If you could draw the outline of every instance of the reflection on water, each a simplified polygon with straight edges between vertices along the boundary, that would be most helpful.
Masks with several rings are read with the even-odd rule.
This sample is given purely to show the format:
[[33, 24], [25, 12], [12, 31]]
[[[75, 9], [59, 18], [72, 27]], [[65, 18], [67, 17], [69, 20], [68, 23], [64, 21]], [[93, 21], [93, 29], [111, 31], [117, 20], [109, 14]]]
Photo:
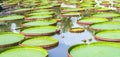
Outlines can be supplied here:
[[16, 20], [14, 21], [9, 21], [1, 22], [0, 25], [0, 32], [12, 32], [19, 33], [20, 31], [20, 29], [18, 28], [20, 28], [23, 21], [24, 20]]
[[2, 25], [4, 24], [0, 25], [0, 32], [5, 32], [10, 31], [7, 25]]
[[[92, 34], [91, 35], [91, 31], [90, 33], [86, 28], [85, 31], [82, 33], [73, 33], [69, 32], [69, 29], [72, 27], [84, 27], [82, 26], [81, 26], [76, 23], [78, 19], [77, 17], [71, 17], [73, 18], [62, 19], [65, 20], [61, 22], [60, 25], [58, 25], [61, 29], [62, 33], [59, 35], [57, 34], [52, 37], [59, 39], [57, 40], [59, 40], [59, 44], [58, 47], [54, 48], [55, 49], [49, 50], [50, 55], [49, 53], [49, 57], [67, 57], [68, 52], [68, 48], [73, 45], [77, 44], [86, 43], [82, 41], [86, 41], [87, 45], [88, 44], [92, 42], [95, 42], [95, 40]], [[91, 38], [92, 40], [93, 41], [90, 40]], [[64, 39], [63, 37], [64, 35]]]
[[10, 25], [11, 28], [10, 28], [12, 32], [17, 33], [21, 32], [20, 31], [20, 30], [16, 28], [18, 28], [16, 24], [17, 23], [11, 23], [11, 27]]
[[58, 25], [61, 30], [61, 32], [65, 33], [66, 32], [73, 26], [72, 20], [68, 17], [66, 18], [62, 18], [60, 24]]

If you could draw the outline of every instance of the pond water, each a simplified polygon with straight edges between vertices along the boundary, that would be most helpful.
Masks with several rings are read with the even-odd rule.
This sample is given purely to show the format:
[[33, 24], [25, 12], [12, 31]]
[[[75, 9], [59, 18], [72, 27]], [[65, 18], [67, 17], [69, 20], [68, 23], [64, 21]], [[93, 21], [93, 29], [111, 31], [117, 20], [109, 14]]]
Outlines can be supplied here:
[[[80, 44], [85, 43], [90, 44], [91, 42], [95, 42], [96, 41], [93, 36], [93, 35], [87, 28], [87, 26], [83, 26], [79, 25], [76, 23], [78, 18], [82, 18], [80, 17], [72, 17], [68, 19], [67, 22], [64, 22], [64, 17], [63, 19], [63, 23], [61, 22], [62, 23], [59, 22], [57, 26], [62, 29], [61, 30], [60, 34], [57, 34], [53, 35], [53, 37], [59, 40], [59, 45], [55, 48], [48, 50], [49, 54], [49, 57], [67, 57], [69, 47], [76, 44]], [[7, 22], [3, 23], [0, 23], [0, 30], [1, 32], [6, 31], [11, 31], [17, 33], [21, 32], [19, 31], [21, 30], [15, 28], [21, 28], [19, 27], [22, 21], [17, 21], [19, 22], [11, 22], [5, 23]], [[73, 33], [69, 32], [69, 29], [73, 27], [73, 28], [76, 27], [81, 27], [85, 29], [85, 31], [80, 33]], [[62, 28], [60, 27], [62, 26], [66, 27], [65, 24], [66, 26], [67, 24], [67, 28]], [[99, 4], [99, 0], [97, 4], [98, 6]], [[91, 39], [93, 40], [90, 40]]]
[[[49, 57], [67, 57], [69, 47], [76, 44], [80, 44], [85, 43], [84, 41], [86, 41], [87, 45], [88, 44], [92, 42], [95, 42], [95, 40], [91, 32], [86, 29], [84, 30], [86, 31], [79, 33], [72, 33], [68, 31], [67, 31], [64, 33], [58, 34], [60, 35], [57, 34], [52, 37], [59, 39], [57, 40], [59, 40], [59, 44], [58, 47], [55, 48], [50, 50], [49, 51], [50, 54]], [[74, 18], [72, 20], [71, 18], [73, 25], [72, 27], [84, 27], [82, 26], [81, 26], [77, 24], [76, 25], [76, 20], [78, 19]], [[92, 39], [92, 41], [88, 40], [91, 39]], [[68, 29], [69, 29], [69, 28], [68, 27]]]
[[[53, 37], [59, 40], [59, 45], [55, 48], [48, 50], [49, 54], [49, 57], [67, 57], [69, 47], [73, 45], [78, 44], [85, 43], [85, 40], [88, 45], [90, 42], [94, 42], [95, 41], [93, 36], [91, 32], [86, 29], [86, 27], [82, 26], [81, 26], [76, 23], [78, 18], [76, 17], [71, 17], [73, 18], [69, 18], [67, 22], [64, 22], [64, 20], [63, 20], [64, 24], [60, 24], [62, 23], [60, 22], [59, 21], [57, 26], [60, 27], [66, 25], [70, 26], [66, 28], [62, 28], [60, 34], [57, 34], [53, 35]], [[6, 31], [11, 31], [17, 33], [21, 32], [19, 31], [21, 30], [15, 28], [19, 28], [20, 24], [19, 26], [21, 20], [17, 22], [2, 23], [1, 24], [0, 28], [1, 30], [0, 31], [3, 31], [1, 32]], [[85, 31], [80, 33], [73, 33], [69, 32], [69, 29], [72, 27], [80, 27], [85, 29]], [[72, 23], [72, 25], [68, 25], [71, 23]], [[88, 40], [91, 39], [92, 39], [92, 41]]]

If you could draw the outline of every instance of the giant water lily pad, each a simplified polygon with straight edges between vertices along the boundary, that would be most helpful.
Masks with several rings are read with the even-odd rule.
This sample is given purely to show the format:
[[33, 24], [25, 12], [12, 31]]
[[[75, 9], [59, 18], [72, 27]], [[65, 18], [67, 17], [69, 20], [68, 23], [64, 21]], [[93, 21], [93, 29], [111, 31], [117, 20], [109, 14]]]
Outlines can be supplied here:
[[78, 12], [65, 12], [67, 13], [63, 13], [62, 16], [80, 16], [82, 14]]
[[21, 9], [17, 9], [12, 12], [24, 12], [32, 10], [32, 8], [19, 8]]
[[0, 46], [2, 46], [11, 45], [16, 43], [24, 39], [24, 35], [14, 33], [10, 32], [1, 32], [0, 35]]
[[36, 0], [32, 1], [34, 0], [25, 0], [21, 2], [20, 6], [25, 7], [29, 7], [39, 5], [40, 1]]
[[21, 45], [28, 46], [40, 46], [44, 48], [51, 48], [58, 45], [58, 40], [52, 37], [48, 36], [42, 36], [38, 37], [34, 37], [30, 39], [26, 40], [21, 43]]
[[96, 13], [98, 14], [94, 14], [93, 17], [98, 17], [107, 18], [111, 18], [120, 16], [120, 14], [114, 13]]
[[83, 28], [71, 28], [69, 31], [73, 33], [80, 33], [85, 31], [85, 29]]
[[51, 12], [46, 11], [42, 12], [38, 12], [27, 14], [30, 15], [45, 15], [54, 14], [54, 12]]
[[114, 7], [120, 8], [120, 4], [114, 4]]
[[85, 2], [80, 4], [81, 7], [94, 7], [92, 6], [96, 3], [94, 2], [88, 1], [90, 2]]
[[10, 15], [8, 16], [0, 17], [0, 21], [7, 21], [16, 20], [23, 19], [25, 17], [21, 15]]
[[117, 3], [120, 3], [120, 0], [116, 0], [113, 2]]
[[66, 8], [61, 11], [67, 12], [76, 11], [82, 11], [86, 9], [84, 8]]
[[120, 2], [120, 0], [115, 0], [116, 2]]
[[95, 9], [97, 12], [106, 12], [112, 10], [109, 8], [103, 8], [100, 7]]
[[53, 10], [51, 9], [38, 9], [40, 10], [35, 10], [31, 11], [32, 13], [39, 12], [51, 12]]
[[2, 7], [3, 6], [8, 8], [11, 7], [15, 7], [13, 6], [17, 5], [18, 1], [12, 2], [14, 1], [3, 1]]
[[71, 57], [119, 57], [120, 56], [119, 52], [120, 54], [120, 44], [119, 43], [105, 42], [95, 42], [97, 43], [88, 44], [90, 45], [84, 44], [80, 44], [72, 46], [69, 50], [69, 53]]
[[34, 21], [25, 23], [21, 26], [25, 27], [36, 26], [47, 26], [55, 24], [57, 21], [55, 20], [42, 20], [38, 21]]
[[86, 17], [81, 19], [76, 23], [80, 24], [84, 24], [87, 25], [95, 23], [104, 22], [108, 21], [108, 19], [104, 18], [91, 17]]
[[45, 49], [38, 47], [40, 48], [36, 47], [14, 47], [16, 48], [11, 48], [10, 50], [10, 48], [6, 50], [1, 52], [0, 55], [0, 57], [47, 57], [48, 55], [47, 49], [46, 51]]
[[58, 31], [58, 28], [54, 26], [46, 26], [42, 27], [37, 27], [29, 28], [22, 30], [22, 32], [21, 33], [25, 35], [29, 35], [27, 36], [32, 35], [34, 35], [32, 36], [37, 35], [50, 35], [55, 33], [56, 31], [57, 29]]
[[116, 17], [118, 18], [113, 18], [112, 21], [116, 22], [120, 22], [120, 17]]
[[100, 4], [103, 5], [107, 7], [108, 6], [112, 4], [107, 1], [104, 1]]
[[120, 22], [101, 22], [103, 23], [98, 23], [90, 25], [89, 29], [90, 27], [90, 29], [99, 30], [120, 30]]
[[40, 6], [35, 8], [44, 9], [49, 9], [55, 6], [51, 5], [46, 5], [44, 6]]
[[54, 17], [51, 15], [32, 15], [34, 16], [30, 16], [24, 19], [28, 20], [36, 20], [49, 18]]
[[95, 10], [112, 10], [109, 8], [98, 8]]
[[120, 30], [113, 30], [111, 31], [102, 31], [98, 32], [95, 34], [95, 38], [98, 40], [107, 41], [120, 41]]

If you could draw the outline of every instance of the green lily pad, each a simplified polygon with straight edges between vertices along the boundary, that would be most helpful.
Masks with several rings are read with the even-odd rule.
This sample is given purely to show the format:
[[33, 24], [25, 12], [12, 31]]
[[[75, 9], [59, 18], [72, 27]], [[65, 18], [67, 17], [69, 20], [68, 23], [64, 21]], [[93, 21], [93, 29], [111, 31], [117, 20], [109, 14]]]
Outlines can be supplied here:
[[42, 20], [38, 21], [34, 21], [22, 24], [24, 25], [22, 26], [28, 26], [26, 27], [35, 26], [48, 26], [56, 23], [58, 21], [54, 20]]
[[80, 5], [84, 8], [85, 7], [93, 7], [93, 5], [89, 4], [82, 4]]
[[112, 41], [113, 40], [120, 41], [117, 39], [120, 39], [120, 30], [114, 30], [110, 31], [101, 31], [97, 33], [96, 34], [95, 36], [100, 38], [101, 39], [107, 39]]
[[120, 17], [116, 17], [118, 18], [113, 18], [112, 21], [116, 22], [120, 22]]
[[40, 12], [51, 12], [53, 10], [51, 9], [39, 9], [41, 10], [37, 10], [31, 11], [31, 13]]
[[97, 30], [120, 30], [120, 22], [101, 22], [103, 23], [99, 23], [90, 25], [90, 28]]
[[2, 52], [0, 55], [0, 57], [47, 57], [48, 55], [47, 49], [46, 51], [45, 49], [38, 47], [15, 47], [17, 48], [12, 48]]
[[45, 15], [54, 14], [54, 12], [47, 12], [43, 11], [45, 12], [39, 12], [27, 14], [30, 15]]
[[86, 2], [79, 5], [84, 8], [85, 7], [94, 7], [92, 6], [96, 3], [92, 2]]
[[42, 19], [54, 17], [51, 15], [34, 15], [26, 18], [29, 19]]
[[98, 17], [107, 18], [111, 18], [120, 16], [120, 14], [112, 13], [96, 13], [98, 14], [94, 14], [93, 17]]
[[29, 46], [47, 46], [58, 43], [58, 40], [52, 37], [48, 36], [39, 36], [41, 37], [36, 37], [26, 40], [23, 42], [22, 41], [22, 45]]
[[6, 0], [2, 2], [9, 3], [18, 3], [19, 1], [10, 0]]
[[85, 8], [66, 8], [62, 11], [78, 11], [85, 10]]
[[82, 13], [76, 12], [66, 12], [68, 13], [63, 13], [62, 15], [69, 16], [73, 16], [76, 15], [74, 16], [78, 15], [78, 16]]
[[40, 4], [37, 4], [41, 2], [37, 0], [32, 1], [34, 0], [25, 0], [23, 1], [22, 1], [20, 5], [24, 7], [28, 7], [38, 5]]
[[80, 19], [78, 22], [90, 23], [94, 23], [105, 22], [109, 20], [105, 18], [103, 18], [91, 17], [87, 17]]
[[55, 31], [59, 29], [58, 28], [54, 26], [45, 26], [43, 27], [36, 27], [24, 29], [21, 33], [22, 33], [26, 35], [35, 35], [33, 34], [37, 35], [35, 34], [39, 35], [52, 33], [57, 32]]
[[72, 46], [69, 50], [70, 55], [73, 57], [119, 57], [120, 56], [119, 52], [120, 54], [120, 44], [119, 43], [105, 42], [95, 42], [97, 43], [88, 44], [90, 45], [84, 44], [80, 44]]
[[80, 3], [79, 0], [65, 0], [66, 3], [69, 4], [67, 3], [71, 4], [75, 4]]
[[54, 6], [59, 6], [60, 8], [61, 4], [59, 2], [58, 4], [56, 3], [55, 2]]
[[110, 5], [111, 3], [108, 2], [110, 1], [104, 1], [100, 4], [104, 4], [102, 5], [106, 4]]
[[16, 20], [23, 19], [25, 17], [21, 15], [8, 15], [10, 16], [5, 16], [0, 18], [0, 21], [5, 21]]
[[120, 2], [120, 0], [115, 0], [115, 2]]
[[108, 8], [103, 8], [99, 7], [101, 8], [96, 8], [96, 10], [107, 10], [105, 11], [110, 10], [112, 9]]
[[19, 2], [21, 1], [8, 0], [5, 1], [3, 1], [3, 6], [10, 6], [15, 5]]
[[114, 6], [120, 8], [120, 4], [114, 4]]
[[16, 43], [24, 39], [24, 35], [14, 33], [8, 32], [1, 32], [0, 35], [0, 45], [7, 45]]
[[17, 9], [12, 12], [16, 12], [27, 11], [31, 10], [33, 8], [20, 8], [22, 9]]
[[50, 5], [47, 5], [38, 7], [36, 8], [45, 9], [52, 8], [54, 6]]
[[96, 4], [96, 2], [94, 2], [91, 0], [86, 0], [86, 2], [85, 0], [83, 4]]

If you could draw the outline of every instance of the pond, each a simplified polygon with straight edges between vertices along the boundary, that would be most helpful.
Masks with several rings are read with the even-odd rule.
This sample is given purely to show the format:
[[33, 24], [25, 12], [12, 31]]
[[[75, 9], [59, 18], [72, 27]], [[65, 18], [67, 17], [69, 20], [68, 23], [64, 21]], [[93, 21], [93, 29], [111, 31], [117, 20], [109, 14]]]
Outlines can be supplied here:
[[[48, 50], [49, 56], [50, 57], [68, 57], [68, 49], [72, 46], [76, 44], [88, 44], [88, 45], [93, 42], [97, 42], [94, 37], [95, 31], [89, 29], [89, 25], [93, 24], [95, 21], [95, 23], [99, 22], [95, 20], [94, 21], [88, 20], [89, 18], [93, 19], [95, 18], [91, 18], [91, 16], [94, 17], [94, 15], [93, 14], [106, 12], [107, 11], [108, 13], [107, 13], [108, 17], [105, 16], [107, 15], [102, 14], [101, 13], [102, 17], [100, 15], [98, 18], [98, 20], [100, 16], [100, 23], [101, 21], [102, 23], [101, 19], [106, 19], [105, 20], [104, 22], [107, 22], [112, 21], [112, 18], [113, 17], [116, 17], [117, 14], [117, 17], [120, 17], [120, 15], [119, 15], [117, 10], [113, 6], [113, 1], [111, 0], [110, 3], [112, 4], [107, 7], [103, 7], [106, 6], [103, 2], [102, 7], [100, 3], [102, 2], [99, 0], [95, 0], [92, 5], [92, 2], [88, 4], [91, 4], [89, 5], [86, 4], [87, 2], [80, 5], [85, 6], [86, 11], [82, 6], [82, 10], [80, 6], [78, 6], [79, 7], [74, 9], [76, 6], [78, 5], [64, 5], [64, 2], [62, 5], [69, 7], [71, 7], [67, 9], [68, 10], [65, 10], [67, 8], [62, 9], [64, 10], [62, 13], [62, 10], [60, 13], [61, 8], [59, 7], [54, 8], [52, 12], [56, 12], [50, 15], [50, 19], [55, 18], [60, 18], [60, 22], [59, 23], [58, 21], [56, 26], [61, 30], [59, 32], [51, 36], [54, 38], [58, 39], [59, 43], [57, 47], [53, 48]], [[27, 18], [29, 19], [25, 18], [25, 20], [16, 20], [8, 21], [8, 20], [4, 22], [0, 22], [0, 32], [9, 32], [20, 33], [23, 28], [24, 27], [21, 27], [22, 24], [26, 22], [28, 22], [35, 19], [37, 15], [37, 17], [38, 19], [45, 18], [44, 16], [45, 12], [37, 13], [41, 10], [37, 10], [39, 11], [35, 11], [38, 12], [33, 14], [34, 19], [33, 17], [33, 19]], [[71, 27], [72, 28], [81, 28], [85, 31], [78, 32], [80, 33], [76, 32], [70, 32]], [[83, 18], [83, 20], [88, 21], [87, 25], [85, 24], [78, 24], [77, 22], [81, 19]], [[23, 12], [18, 13], [26, 16], [24, 17], [30, 17], [30, 14], [26, 13], [22, 14]], [[9, 9], [8, 9], [7, 13], [5, 13], [5, 15], [8, 14], [12, 14], [12, 12], [10, 11], [8, 11], [13, 9], [11, 8]], [[50, 13], [48, 12], [52, 9], [47, 10], [49, 9], [43, 10], [45, 9], [42, 10], [47, 12], [46, 13]], [[97, 10], [93, 10], [93, 5], [94, 5]], [[113, 14], [111, 18], [111, 14], [108, 12], [116, 13], [114, 14]], [[71, 12], [63, 12], [69, 10], [67, 11], [70, 11]], [[48, 5], [47, 5], [47, 7], [52, 7]], [[85, 18], [84, 20], [84, 17], [87, 17], [87, 19]], [[106, 18], [103, 18], [104, 15], [105, 17]], [[76, 12], [74, 12], [75, 9], [75, 11], [78, 11]], [[42, 6], [40, 7], [41, 9], [42, 7]], [[69, 9], [72, 8], [74, 8], [73, 9]], [[98, 8], [96, 7], [99, 6]], [[2, 14], [3, 15], [4, 17], [4, 14]], [[95, 1], [95, 5], [94, 3]], [[44, 9], [44, 5], [43, 7]], [[25, 8], [24, 10], [26, 10]], [[105, 8], [106, 10], [104, 10]], [[72, 13], [71, 11], [73, 11]], [[30, 13], [32, 13], [31, 11]], [[109, 16], [110, 15], [110, 16], [110, 19]], [[1, 48], [0, 50], [2, 50]], [[29, 15], [26, 15], [27, 14]], [[48, 15], [49, 17], [49, 14]], [[89, 23], [90, 22], [92, 23]]]
[[[91, 32], [87, 30], [88, 29], [83, 26], [81, 26], [77, 24], [77, 19], [79, 18], [75, 17], [71, 17], [73, 18], [68, 19], [66, 23], [65, 22], [63, 19], [64, 24], [61, 24], [61, 22], [58, 22], [57, 26], [59, 27], [63, 26], [67, 24], [67, 25], [70, 27], [66, 28], [61, 29], [61, 30], [60, 34], [56, 34], [51, 37], [53, 37], [59, 40], [59, 45], [55, 48], [48, 50], [49, 54], [49, 57], [59, 57], [59, 56], [63, 57], [67, 57], [68, 56], [67, 53], [68, 55], [68, 50], [70, 46], [77, 44], [85, 43], [86, 42], [88, 44], [92, 42], [95, 42], [95, 40]], [[21, 20], [17, 22], [10, 22], [10, 24], [9, 25], [4, 23], [1, 23], [0, 29], [2, 30], [0, 31], [11, 31], [17, 33], [21, 32], [19, 31], [21, 30], [15, 28], [19, 28], [20, 25], [18, 25]], [[85, 31], [80, 33], [73, 33], [69, 32], [69, 29], [72, 27], [80, 27], [85, 29]], [[69, 23], [72, 23], [72, 25], [69, 25]], [[91, 38], [92, 40], [93, 41], [90, 40]], [[5, 28], [8, 27], [10, 28]]]

